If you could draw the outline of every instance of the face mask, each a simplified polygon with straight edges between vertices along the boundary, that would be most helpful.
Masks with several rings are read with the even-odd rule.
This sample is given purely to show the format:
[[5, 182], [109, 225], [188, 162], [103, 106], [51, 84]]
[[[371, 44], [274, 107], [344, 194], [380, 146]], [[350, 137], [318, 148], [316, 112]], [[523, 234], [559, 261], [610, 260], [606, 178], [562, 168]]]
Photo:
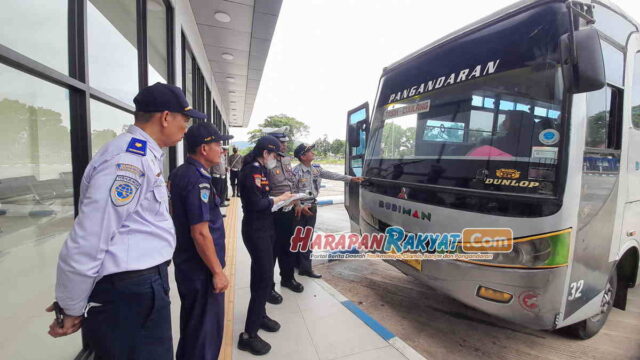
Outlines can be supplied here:
[[276, 167], [277, 163], [275, 156], [271, 157], [265, 161], [265, 167], [268, 169], [274, 169], [272, 168]]

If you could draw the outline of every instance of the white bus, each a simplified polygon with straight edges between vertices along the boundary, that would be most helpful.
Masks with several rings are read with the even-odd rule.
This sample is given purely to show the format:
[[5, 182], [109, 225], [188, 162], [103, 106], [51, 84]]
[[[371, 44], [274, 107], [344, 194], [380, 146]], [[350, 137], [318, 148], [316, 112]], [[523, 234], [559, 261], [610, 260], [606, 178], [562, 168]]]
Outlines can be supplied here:
[[368, 177], [362, 185], [346, 184], [345, 203], [354, 233], [384, 232], [389, 226], [399, 226], [412, 233], [460, 232], [465, 228], [512, 228], [514, 251], [496, 255], [492, 260], [390, 261], [397, 269], [481, 311], [536, 329], [554, 329], [570, 326], [569, 330], [582, 339], [592, 337], [603, 327], [612, 306], [625, 310], [628, 289], [635, 286], [638, 277], [640, 238], [640, 45], [639, 24], [610, 1], [521, 1], [420, 49], [383, 70], [371, 116], [367, 103], [348, 111], [346, 173]]

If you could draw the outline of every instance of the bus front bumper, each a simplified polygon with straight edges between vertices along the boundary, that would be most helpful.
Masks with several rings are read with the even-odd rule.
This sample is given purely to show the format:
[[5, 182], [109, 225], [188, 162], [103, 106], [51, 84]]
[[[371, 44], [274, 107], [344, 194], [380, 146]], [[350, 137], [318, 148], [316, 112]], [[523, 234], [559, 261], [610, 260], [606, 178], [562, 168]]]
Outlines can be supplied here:
[[[420, 270], [400, 260], [384, 260], [402, 272], [440, 291], [465, 304], [484, 312], [532, 329], [551, 329], [555, 328], [556, 315], [560, 312], [567, 268], [563, 267], [548, 269], [522, 269], [504, 268], [474, 264], [455, 260], [422, 260]], [[511, 300], [506, 303], [500, 303], [482, 298], [477, 295], [479, 287], [485, 287], [512, 295]], [[362, 232], [378, 232], [367, 225], [362, 226]]]

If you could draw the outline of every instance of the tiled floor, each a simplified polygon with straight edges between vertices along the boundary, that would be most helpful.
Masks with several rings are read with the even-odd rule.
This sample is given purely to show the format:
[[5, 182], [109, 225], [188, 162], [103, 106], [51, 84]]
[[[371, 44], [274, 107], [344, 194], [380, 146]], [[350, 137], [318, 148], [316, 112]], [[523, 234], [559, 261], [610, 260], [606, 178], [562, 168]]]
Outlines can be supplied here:
[[[321, 360], [338, 359], [406, 359], [404, 356], [372, 330], [346, 308], [317, 281], [306, 277], [296, 277], [305, 287], [304, 292], [299, 294], [286, 289], [280, 289], [279, 279], [276, 274], [277, 289], [284, 297], [283, 303], [278, 305], [267, 304], [267, 314], [281, 323], [282, 327], [278, 333], [259, 332], [261, 336], [273, 346], [271, 352], [260, 359], [317, 359]], [[237, 244], [234, 315], [233, 330], [233, 359], [256, 359], [257, 357], [236, 348], [238, 334], [243, 330], [250, 295], [249, 284], [249, 276], [250, 258], [241, 239], [238, 235]], [[275, 274], [280, 273], [276, 266]]]

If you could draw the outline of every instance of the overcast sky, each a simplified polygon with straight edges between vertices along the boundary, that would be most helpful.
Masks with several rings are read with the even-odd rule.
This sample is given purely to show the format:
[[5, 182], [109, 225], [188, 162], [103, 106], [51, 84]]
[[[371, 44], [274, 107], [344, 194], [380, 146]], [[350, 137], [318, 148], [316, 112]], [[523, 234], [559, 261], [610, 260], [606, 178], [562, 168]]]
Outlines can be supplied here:
[[[438, 1], [414, 0], [284, 0], [274, 35], [251, 119], [247, 128], [230, 128], [235, 141], [247, 140], [246, 131], [256, 128], [268, 115], [285, 113], [310, 125], [310, 135], [302, 141], [314, 141], [325, 133], [330, 139], [345, 138], [346, 112], [368, 100], [372, 106], [382, 68], [437, 39], [514, 2], [510, 0], [460, 0]], [[613, 0], [635, 19], [640, 21], [640, 0]]]

